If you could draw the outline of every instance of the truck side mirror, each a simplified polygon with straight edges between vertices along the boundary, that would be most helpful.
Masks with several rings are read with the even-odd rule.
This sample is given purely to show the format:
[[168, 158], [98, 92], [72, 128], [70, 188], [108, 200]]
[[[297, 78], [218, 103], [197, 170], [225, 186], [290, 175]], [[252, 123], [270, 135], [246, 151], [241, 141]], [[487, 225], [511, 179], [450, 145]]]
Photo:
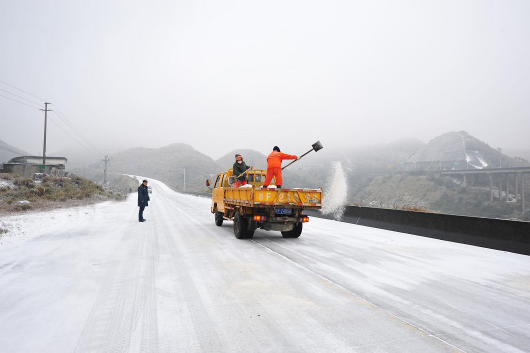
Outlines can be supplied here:
[[206, 182], [206, 186], [209, 187], [210, 187], [211, 183], [210, 179], [207, 179]]

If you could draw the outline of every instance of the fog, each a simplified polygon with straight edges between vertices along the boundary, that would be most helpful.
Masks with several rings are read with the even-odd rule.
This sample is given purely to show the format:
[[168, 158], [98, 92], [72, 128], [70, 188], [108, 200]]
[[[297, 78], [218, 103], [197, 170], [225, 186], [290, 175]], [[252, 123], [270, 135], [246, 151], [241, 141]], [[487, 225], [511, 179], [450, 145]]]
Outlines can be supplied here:
[[[389, 142], [400, 138], [415, 137], [425, 142], [447, 131], [464, 130], [495, 147], [529, 149], [530, 115], [530, 20], [530, 1], [267, 1], [127, 1], [3, 1], [0, 7], [1, 80], [41, 98], [35, 98], [2, 83], [0, 87], [37, 103], [47, 100], [97, 148], [93, 157], [132, 147], [159, 147], [176, 142], [184, 142], [215, 159], [235, 148], [250, 148], [266, 153], [276, 144], [289, 153], [301, 153], [318, 139], [329, 149]], [[43, 112], [0, 97], [0, 140], [34, 154], [42, 153]], [[80, 148], [73, 139], [51, 122], [49, 126], [48, 151], [66, 151]], [[49, 117], [75, 136], [53, 111]], [[29, 104], [33, 103], [0, 91], [1, 95]]]

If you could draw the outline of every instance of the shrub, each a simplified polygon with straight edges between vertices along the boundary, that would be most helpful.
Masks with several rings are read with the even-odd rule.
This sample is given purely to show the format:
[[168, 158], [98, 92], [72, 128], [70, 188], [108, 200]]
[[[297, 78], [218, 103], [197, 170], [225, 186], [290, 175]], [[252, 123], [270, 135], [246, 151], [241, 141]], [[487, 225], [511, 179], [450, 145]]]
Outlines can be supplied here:
[[29, 204], [22, 204], [15, 206], [15, 209], [19, 211], [26, 211], [31, 209], [33, 207]]
[[35, 194], [38, 196], [43, 196], [46, 192], [46, 188], [43, 186], [38, 186], [38, 187], [34, 189]]
[[14, 184], [15, 185], [19, 187], [34, 188], [35, 186], [35, 184], [33, 180], [28, 178], [24, 178], [20, 179], [16, 178], [18, 179], [15, 179]]

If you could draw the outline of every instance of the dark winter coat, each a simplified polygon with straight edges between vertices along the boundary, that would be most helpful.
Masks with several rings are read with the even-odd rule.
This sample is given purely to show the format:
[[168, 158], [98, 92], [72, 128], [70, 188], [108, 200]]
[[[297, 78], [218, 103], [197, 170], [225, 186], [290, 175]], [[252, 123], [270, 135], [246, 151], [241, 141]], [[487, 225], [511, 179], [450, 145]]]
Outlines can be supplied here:
[[138, 187], [138, 206], [148, 206], [148, 201], [150, 201], [148, 187], [142, 184]]
[[233, 166], [233, 175], [237, 177], [237, 179], [241, 181], [246, 180], [247, 180], [247, 174], [245, 174], [241, 176], [239, 175], [241, 174], [250, 168], [251, 167], [248, 167], [244, 161], [240, 164], [236, 161]]

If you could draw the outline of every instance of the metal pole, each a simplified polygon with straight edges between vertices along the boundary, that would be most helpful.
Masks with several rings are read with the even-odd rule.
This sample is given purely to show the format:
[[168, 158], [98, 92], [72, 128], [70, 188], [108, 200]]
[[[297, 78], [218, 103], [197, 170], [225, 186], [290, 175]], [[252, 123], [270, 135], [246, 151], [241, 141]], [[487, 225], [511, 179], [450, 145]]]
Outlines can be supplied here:
[[48, 103], [45, 103], [45, 115], [44, 130], [44, 134], [43, 153], [43, 164], [45, 167], [46, 163], [46, 144], [47, 126], [47, 107]]
[[[47, 128], [47, 112], [53, 110], [48, 110], [47, 106], [52, 103], [45, 102], [45, 109], [40, 109], [40, 110], [45, 112], [44, 132], [43, 153], [43, 164], [45, 167], [46, 163], [46, 146]], [[44, 171], [45, 173], [45, 168]]]
[[109, 160], [108, 155], [106, 155], [104, 160], [103, 160], [105, 164], [104, 169], [104, 185], [106, 185], [108, 180], [107, 174], [108, 162]]
[[184, 184], [183, 191], [186, 191], [186, 171], [187, 170], [183, 169], [184, 175], [183, 173], [184, 177]]

